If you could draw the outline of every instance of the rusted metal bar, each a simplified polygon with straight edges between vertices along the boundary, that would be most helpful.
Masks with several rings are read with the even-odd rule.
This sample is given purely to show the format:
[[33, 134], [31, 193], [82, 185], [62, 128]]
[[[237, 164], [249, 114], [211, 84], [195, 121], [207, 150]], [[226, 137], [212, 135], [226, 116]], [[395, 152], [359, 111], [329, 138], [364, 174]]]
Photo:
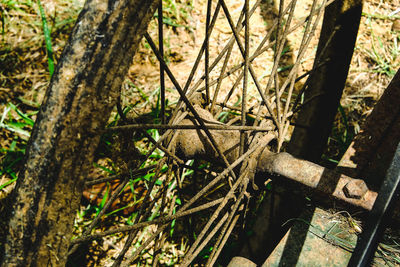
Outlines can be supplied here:
[[[241, 126], [246, 126], [246, 116], [247, 106], [246, 108], [247, 100], [248, 80], [249, 58], [249, 51], [250, 47], [249, 38], [249, 27], [250, 29], [249, 20], [249, 1], [245, 0], [244, 8], [245, 18], [245, 38], [244, 61], [245, 62], [244, 67], [243, 86], [242, 91], [241, 122]], [[240, 134], [240, 142], [239, 155], [242, 155], [244, 153], [245, 145], [246, 134], [242, 131]]]
[[210, 0], [208, 0], [207, 5], [206, 25], [205, 30], [205, 75], [206, 99], [206, 103], [209, 104], [210, 102], [210, 97], [209, 78], [209, 36], [208, 34], [211, 16], [211, 9], [212, 1]]
[[285, 152], [276, 154], [265, 151], [258, 162], [257, 170], [260, 171], [276, 174], [298, 182], [323, 193], [328, 194], [351, 205], [360, 207], [366, 210], [371, 210], [377, 196], [376, 192], [369, 190], [364, 181], [360, 179], [355, 179], [305, 160], [298, 159]]
[[[161, 124], [129, 124], [131, 125], [126, 125], [111, 127], [106, 129], [107, 132], [128, 131], [132, 130], [149, 129], [175, 129], [184, 130], [197, 129], [201, 130], [201, 126], [196, 125], [192, 124], [179, 124], [175, 125]], [[206, 123], [205, 122], [205, 126], [210, 130], [230, 131], [234, 130], [263, 132], [273, 131], [273, 127], [246, 126], [234, 125], [216, 124]]]
[[[314, 63], [316, 65], [326, 61], [325, 65], [315, 71], [310, 77], [309, 87], [305, 92], [305, 99], [313, 98], [316, 94], [321, 96], [304, 106], [300, 112], [296, 121], [300, 124], [310, 126], [306, 128], [295, 128], [290, 142], [288, 146], [287, 151], [294, 155], [311, 161], [318, 162], [326, 145], [332, 126], [345, 83], [356, 39], [362, 11], [362, 0], [344, 0], [334, 2], [326, 8], [317, 51], [316, 59]], [[325, 45], [330, 41], [327, 47]]]
[[[161, 121], [164, 125], [166, 121], [165, 110], [165, 77], [164, 68], [162, 64], [160, 64], [160, 86], [161, 94], [160, 92], [161, 104], [161, 111], [160, 113]], [[163, 31], [163, 5], [161, 0], [158, 5], [158, 31], [159, 49], [160, 53], [164, 59], [164, 55], [163, 36], [164, 36]]]

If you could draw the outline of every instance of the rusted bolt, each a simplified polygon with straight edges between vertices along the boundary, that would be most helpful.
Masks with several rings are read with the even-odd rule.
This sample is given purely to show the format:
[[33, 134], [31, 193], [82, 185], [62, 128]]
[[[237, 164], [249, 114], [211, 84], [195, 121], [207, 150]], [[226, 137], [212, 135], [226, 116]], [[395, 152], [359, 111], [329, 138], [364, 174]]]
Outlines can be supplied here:
[[360, 199], [365, 195], [368, 190], [368, 188], [366, 184], [363, 180], [358, 179], [354, 179], [350, 181], [343, 187], [343, 191], [347, 198]]

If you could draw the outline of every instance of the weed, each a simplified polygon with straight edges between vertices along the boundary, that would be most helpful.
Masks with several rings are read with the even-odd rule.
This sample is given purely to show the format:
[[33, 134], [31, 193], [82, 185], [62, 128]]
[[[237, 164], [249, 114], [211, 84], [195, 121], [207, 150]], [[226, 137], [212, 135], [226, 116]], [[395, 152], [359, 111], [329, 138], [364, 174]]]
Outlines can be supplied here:
[[93, 163], [94, 167], [100, 168], [102, 170], [110, 174], [111, 175], [115, 175], [116, 173], [115, 171], [108, 168], [100, 165], [96, 163]]
[[372, 71], [373, 72], [381, 73], [386, 75], [392, 78], [400, 66], [400, 62], [398, 61], [399, 51], [398, 40], [399, 42], [399, 36], [395, 36], [388, 42], [384, 43], [381, 37], [376, 35], [373, 30], [371, 23], [371, 17], [368, 17], [368, 22], [371, 32], [372, 41], [371, 42], [371, 49], [365, 49], [365, 53], [367, 54], [370, 64], [374, 65]]
[[362, 12], [362, 16], [367, 17], [369, 19], [371, 18], [384, 20], [393, 19], [400, 19], [400, 16], [393, 14], [394, 15], [388, 14], [390, 15], [373, 14], [368, 13], [364, 12]]
[[14, 136], [9, 146], [0, 147], [1, 156], [0, 176], [5, 174], [11, 177], [12, 179], [0, 185], [0, 190], [10, 185], [17, 180], [17, 174], [21, 166], [22, 160], [24, 156], [27, 142], [34, 123], [33, 116], [37, 114], [37, 111], [29, 113], [25, 113], [16, 106], [11, 103], [8, 103], [4, 110], [0, 120], [0, 128], [5, 129], [14, 135]]
[[209, 258], [210, 255], [214, 248], [213, 246], [206, 246], [198, 255], [196, 258], [198, 259], [194, 261], [199, 261], [200, 259], [204, 260]]
[[[14, 105], [11, 102], [7, 105], [9, 106], [4, 108], [3, 114], [0, 121], [0, 128], [4, 128], [10, 131], [14, 132], [20, 136], [23, 140], [27, 141], [30, 135], [30, 131], [26, 131], [26, 127], [32, 127], [34, 123], [34, 122], [30, 117], [29, 119], [29, 114], [25, 114], [21, 111]], [[10, 113], [12, 110], [16, 112], [22, 121], [13, 119], [11, 114]], [[6, 119], [7, 115], [9, 117], [7, 121]]]
[[48, 26], [46, 17], [45, 12], [42, 5], [40, 0], [37, 0], [38, 5], [41, 19], [42, 21], [43, 33], [44, 35], [46, 48], [48, 60], [48, 67], [50, 75], [51, 76], [53, 75], [54, 71], [54, 58], [53, 53], [52, 44], [49, 27]]
[[54, 65], [62, 50], [67, 40], [67, 36], [70, 32], [83, 5], [83, 0], [70, 0], [58, 2], [50, 1], [37, 1], [23, 0], [19, 1], [11, 0], [1, 0], [0, 5], [1, 42], [0, 49], [0, 75], [1, 79], [0, 102], [4, 103], [14, 101], [18, 97], [22, 96], [29, 101], [37, 102], [41, 102], [45, 89], [48, 85], [50, 75], [54, 70]]
[[[184, 1], [168, 0], [163, 0], [163, 23], [166, 25], [171, 26], [176, 28], [179, 27], [183, 27], [189, 29], [191, 28], [187, 25], [188, 18], [190, 13], [193, 8], [193, 2], [191, 1]], [[154, 17], [158, 17], [158, 13], [156, 13]]]
[[99, 206], [97, 207], [95, 207], [96, 213], [96, 217], [97, 217], [103, 208], [108, 198], [108, 197], [110, 190], [110, 185], [111, 184], [107, 183], [107, 187], [105, 191], [101, 202]]
[[354, 137], [355, 133], [353, 128], [349, 126], [348, 117], [343, 106], [339, 104], [338, 111], [338, 118], [335, 123], [328, 141], [327, 152], [324, 153], [322, 157], [323, 160], [328, 162], [329, 165], [334, 165], [334, 166], [338, 164], [340, 159], [346, 151], [352, 141]]

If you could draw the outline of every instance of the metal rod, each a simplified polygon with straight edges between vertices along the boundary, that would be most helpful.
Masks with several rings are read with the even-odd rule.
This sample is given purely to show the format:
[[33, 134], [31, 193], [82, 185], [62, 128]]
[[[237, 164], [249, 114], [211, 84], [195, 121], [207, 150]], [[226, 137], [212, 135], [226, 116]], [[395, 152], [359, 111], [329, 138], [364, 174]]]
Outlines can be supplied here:
[[[160, 63], [160, 86], [161, 94], [160, 92], [161, 110], [160, 114], [161, 120], [163, 124], [166, 122], [165, 113], [165, 83], [164, 66]], [[158, 12], [158, 28], [159, 46], [159, 50], [162, 57], [164, 58], [163, 37], [163, 9], [162, 2], [164, 1], [159, 1]]]
[[[317, 28], [318, 23], [321, 18], [323, 13], [321, 8], [318, 10], [318, 14], [312, 26], [312, 18], [317, 11], [316, 8], [316, 1], [314, 1], [311, 8], [310, 17], [311, 17], [307, 22], [300, 48], [296, 61], [291, 70], [287, 79], [284, 83], [279, 91], [281, 95], [290, 82], [285, 105], [282, 117], [282, 121], [285, 123], [282, 133], [278, 142], [278, 151], [279, 151], [289, 127], [289, 120], [287, 120], [289, 111], [289, 105], [291, 102], [295, 81], [296, 76], [298, 71], [298, 68], [301, 62], [310, 43], [310, 42], [314, 35]], [[325, 6], [327, 0], [323, 0], [322, 6]]]
[[[212, 85], [216, 82], [217, 84], [216, 89], [215, 89], [210, 109], [211, 113], [214, 113], [214, 110], [217, 99], [217, 97], [219, 93], [222, 82], [224, 80], [224, 76], [226, 69], [228, 65], [229, 59], [231, 55], [233, 47], [233, 45], [231, 45], [228, 50], [226, 54], [225, 61], [224, 59], [223, 65], [221, 69], [220, 74], [217, 80], [214, 80], [214, 82]], [[209, 85], [210, 87], [210, 82]]]
[[[269, 112], [275, 125], [278, 127], [279, 124], [271, 106], [267, 98], [262, 90], [262, 89], [255, 72], [250, 63], [249, 65], [249, 70], [257, 89], [259, 92], [261, 96], [263, 101]], [[239, 33], [238, 32], [234, 26], [229, 10], [224, 1], [225, 0], [219, 0], [219, 2], [220, 2], [226, 17], [232, 30], [238, 46], [243, 57], [244, 59], [245, 57], [245, 53], [243, 45], [239, 37]]]
[[122, 180], [126, 179], [122, 177], [129, 176], [132, 180], [132, 178], [136, 178], [138, 176], [143, 175], [154, 169], [156, 166], [156, 164], [140, 169], [137, 169], [128, 174], [121, 174], [113, 175], [108, 177], [91, 180], [87, 180], [85, 183], [85, 187], [91, 186], [97, 184], [105, 182], [107, 182], [115, 180]]
[[127, 232], [136, 229], [140, 229], [149, 225], [165, 223], [178, 218], [192, 214], [202, 210], [211, 208], [218, 204], [219, 204], [223, 201], [223, 197], [219, 199], [215, 200], [191, 209], [180, 209], [176, 214], [158, 218], [151, 221], [147, 221], [141, 222], [131, 225], [123, 226], [108, 230], [96, 232], [91, 235], [79, 237], [71, 241], [71, 244], [77, 244], [90, 241], [106, 236], [114, 234], [119, 233]]
[[[187, 79], [183, 89], [184, 93], [187, 94], [187, 92], [195, 74], [199, 65], [206, 46], [206, 39], [204, 39], [200, 50], [195, 61], [195, 62]], [[207, 36], [210, 36], [214, 27], [215, 24], [221, 7], [219, 3], [218, 3], [215, 9], [213, 17], [211, 23], [208, 28]], [[169, 121], [174, 121], [175, 118], [179, 112], [178, 113], [179, 109], [180, 106], [181, 108], [183, 100], [179, 100], [177, 106], [178, 107], [172, 115], [171, 120]], [[190, 94], [187, 95], [190, 96]]]
[[[219, 62], [225, 54], [230, 48], [234, 44], [235, 38], [232, 36], [228, 42], [225, 46], [220, 52], [213, 62], [209, 67], [209, 71], [211, 71]], [[200, 86], [202, 82], [205, 78], [205, 74], [204, 74], [189, 91], [193, 92]], [[242, 24], [243, 14], [242, 12], [237, 22], [236, 28], [238, 32], [242, 29], [244, 22]], [[258, 0], [254, 5], [250, 12], [249, 13], [250, 17], [255, 11], [258, 6], [261, 2], [261, 0]], [[217, 8], [221, 8], [221, 4], [218, 0]]]
[[[159, 176], [162, 168], [161, 166], [165, 164], [165, 160], [160, 160], [156, 169], [154, 177], [153, 177], [149, 187], [143, 200], [143, 204], [140, 208], [138, 213], [135, 219], [133, 224], [135, 224], [139, 222], [141, 215], [145, 212], [147, 207], [148, 207], [149, 202], [148, 201], [152, 191]], [[128, 237], [122, 249], [119, 253], [117, 257], [112, 266], [112, 267], [116, 267], [119, 266], [132, 243], [135, 238], [137, 232], [135, 230], [131, 230], [129, 233]]]
[[[218, 207], [214, 212], [205, 226], [203, 227], [201, 232], [197, 235], [197, 239], [192, 245], [188, 252], [186, 254], [184, 259], [180, 266], [187, 267], [191, 262], [198, 254], [208, 241], [205, 242], [209, 236], [215, 235], [216, 232], [211, 231], [206, 237], [206, 234], [212, 225], [217, 219], [230, 200], [234, 198], [234, 194], [236, 190], [242, 184], [244, 179], [245, 179], [245, 175], [241, 174], [241, 176], [236, 180], [234, 184], [224, 198], [224, 199]], [[219, 221], [217, 225], [219, 224], [228, 218], [228, 213], [226, 213], [223, 218]], [[216, 225], [213, 229], [217, 229]], [[241, 199], [235, 201], [239, 202]], [[204, 237], [204, 242], [203, 240]]]
[[[115, 189], [101, 211], [97, 215], [90, 224], [85, 230], [82, 235], [84, 237], [90, 234], [94, 227], [95, 227], [106, 211], [111, 205], [122, 191], [124, 187], [125, 187], [129, 180], [129, 177], [127, 176], [116, 189]], [[140, 162], [137, 166], [140, 166], [146, 162], [148, 158], [152, 155], [154, 151], [158, 146], [156, 145], [151, 148], [145, 156]], [[68, 254], [70, 255], [75, 252], [78, 248], [78, 245], [75, 244], [69, 251]], [[164, 135], [160, 137], [158, 141], [156, 143], [160, 146], [167, 133], [164, 134]]]
[[345, 202], [351, 205], [360, 207], [366, 210], [371, 210], [377, 197], [377, 193], [368, 189], [368, 188], [364, 181], [359, 179], [355, 179], [305, 160], [298, 159], [285, 152], [275, 154], [266, 150], [263, 155], [260, 156], [257, 167], [257, 171], [267, 172], [281, 176], [300, 183], [306, 186], [317, 190], [317, 191]]
[[[250, 47], [249, 40], [250, 39], [249, 34], [249, 1], [245, 0], [244, 6], [245, 20], [245, 44], [244, 63], [245, 61], [244, 68], [243, 84], [242, 93], [242, 100], [241, 125], [244, 126], [246, 125], [246, 115], [247, 93], [248, 81], [249, 59], [249, 51]], [[244, 153], [245, 145], [245, 139], [246, 135], [243, 131], [240, 134], [240, 142], [239, 155], [242, 155]]]
[[[185, 94], [174, 76], [162, 57], [161, 56], [152, 39], [148, 33], [145, 33], [145, 37], [161, 64], [163, 64], [166, 72], [172, 82], [176, 88], [182, 99], [195, 118], [197, 122], [201, 127], [204, 131], [211, 143], [211, 144], [215, 149], [228, 168], [230, 164], [222, 152], [222, 151], [219, 145], [218, 145], [210, 131], [207, 129], [202, 119], [192, 105]], [[236, 178], [236, 174], [232, 171], [231, 172], [232, 177]]]
[[209, 78], [209, 37], [210, 37], [208, 33], [209, 31], [208, 29], [210, 24], [211, 12], [212, 1], [210, 0], [208, 0], [207, 5], [206, 23], [205, 28], [205, 43], [206, 41], [205, 50], [205, 71], [206, 79], [205, 77], [206, 96], [206, 100], [207, 106], [210, 102], [210, 97]]
[[[254, 52], [249, 59], [251, 63], [254, 59], [268, 50], [275, 45], [276, 41], [271, 41], [265, 46], [264, 46], [267, 41], [270, 40], [270, 37], [278, 22], [275, 22], [271, 27], [271, 28], [265, 36]], [[210, 70], [214, 68], [219, 62], [230, 46], [231, 46], [235, 39], [233, 35], [227, 45], [222, 49], [220, 53], [214, 61], [210, 66]], [[241, 69], [245, 62], [241, 62], [228, 70], [222, 77], [223, 78], [227, 77], [238, 70]], [[200, 79], [190, 90], [192, 93], [194, 90], [201, 91], [205, 90], [205, 87], [199, 87], [202, 82], [205, 78], [204, 74]], [[310, 18], [308, 17], [295, 24], [296, 25], [289, 29], [289, 34], [293, 32], [303, 25]], [[301, 79], [310, 74], [310, 71], [300, 76], [295, 80], [297, 81]], [[210, 86], [215, 85], [218, 81], [218, 79], [210, 81]], [[250, 17], [254, 12], [255, 8], [258, 3], [250, 10]], [[327, 6], [336, 0], [331, 0], [327, 2], [325, 6]], [[289, 6], [285, 9], [284, 13], [287, 13]], [[240, 31], [242, 28], [237, 27], [237, 31]], [[323, 7], [319, 7], [318, 10]]]
[[[184, 124], [173, 125], [163, 124], [131, 124], [129, 125], [118, 126], [107, 128], [106, 131], [108, 132], [125, 131], [129, 130], [148, 129], [172, 129], [187, 130], [191, 130], [195, 129], [198, 130], [203, 128], [197, 125], [191, 124], [192, 125]], [[210, 130], [233, 131], [231, 130], [247, 131], [251, 131], [264, 132], [273, 130], [273, 127], [269, 127], [247, 126], [232, 125], [216, 124], [205, 124], [205, 127]]]

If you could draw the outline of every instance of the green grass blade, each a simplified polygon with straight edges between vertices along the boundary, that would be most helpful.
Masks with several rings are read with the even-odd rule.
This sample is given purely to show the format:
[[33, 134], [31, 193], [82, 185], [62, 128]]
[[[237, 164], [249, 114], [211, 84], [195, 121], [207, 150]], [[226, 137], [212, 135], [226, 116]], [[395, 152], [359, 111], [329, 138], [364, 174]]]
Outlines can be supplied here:
[[104, 171], [112, 175], [116, 174], [114, 171], [106, 167], [100, 165], [96, 163], [93, 163], [93, 166], [99, 168]]
[[29, 138], [30, 136], [30, 132], [22, 129], [20, 127], [21, 125], [11, 123], [7, 122], [8, 123], [3, 123], [4, 119], [4, 117], [3, 116], [0, 120], [0, 128], [4, 128], [10, 131], [16, 132], [17, 133], [21, 135], [23, 135], [20, 137], [24, 138], [23, 136], [25, 136], [25, 139]]
[[17, 180], [17, 177], [14, 178], [6, 182], [5, 183], [0, 185], [0, 190], [1, 190], [9, 185], [13, 183]]
[[34, 124], [34, 120], [32, 120], [32, 119], [28, 117], [28, 115], [23, 113], [22, 111], [17, 108], [17, 106], [16, 106], [10, 102], [9, 101], [8, 105], [11, 109], [15, 111], [20, 117], [20, 118], [24, 120], [24, 122], [30, 126], [33, 126]]
[[47, 22], [44, 10], [40, 0], [37, 1], [41, 18], [42, 22], [43, 31], [45, 39], [45, 43], [48, 57], [48, 67], [50, 75], [51, 76], [53, 75], [54, 71], [54, 59], [52, 46], [50, 32]]

